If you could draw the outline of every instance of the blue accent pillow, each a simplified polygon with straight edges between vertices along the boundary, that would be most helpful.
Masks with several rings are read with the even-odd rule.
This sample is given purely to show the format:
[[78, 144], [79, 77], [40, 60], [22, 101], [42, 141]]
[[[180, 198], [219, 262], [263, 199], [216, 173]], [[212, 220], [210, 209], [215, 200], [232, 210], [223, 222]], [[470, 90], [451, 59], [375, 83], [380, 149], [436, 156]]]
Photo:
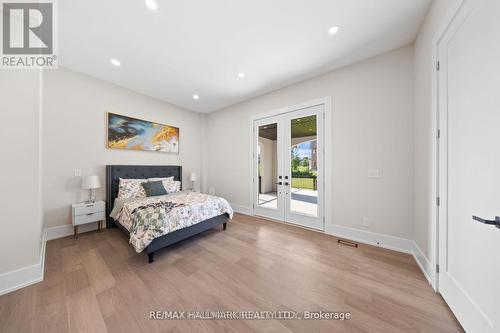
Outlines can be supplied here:
[[153, 181], [151, 182], [146, 182], [141, 184], [143, 187], [146, 193], [147, 198], [148, 197], [155, 196], [159, 196], [168, 194], [164, 186], [162, 181]]

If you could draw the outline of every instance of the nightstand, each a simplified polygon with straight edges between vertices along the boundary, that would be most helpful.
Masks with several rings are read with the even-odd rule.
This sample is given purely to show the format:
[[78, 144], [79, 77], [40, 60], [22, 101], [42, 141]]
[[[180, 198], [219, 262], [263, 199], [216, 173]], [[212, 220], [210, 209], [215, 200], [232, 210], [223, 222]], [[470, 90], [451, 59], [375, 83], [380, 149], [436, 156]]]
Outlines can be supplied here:
[[98, 231], [102, 230], [101, 229], [101, 222], [105, 220], [105, 201], [96, 201], [92, 203], [86, 203], [86, 202], [74, 204], [72, 206], [72, 223], [74, 227], [74, 233], [76, 239], [78, 236], [78, 226], [85, 224], [98, 222]]

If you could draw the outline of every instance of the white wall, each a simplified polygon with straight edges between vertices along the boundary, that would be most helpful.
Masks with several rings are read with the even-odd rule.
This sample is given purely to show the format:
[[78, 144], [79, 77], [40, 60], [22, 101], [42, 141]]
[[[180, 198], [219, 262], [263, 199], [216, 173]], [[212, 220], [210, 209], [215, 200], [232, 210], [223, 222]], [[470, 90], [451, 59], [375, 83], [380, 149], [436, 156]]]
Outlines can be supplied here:
[[[2, 142], [2, 152], [0, 156], [0, 183], [3, 189], [0, 195], [1, 226], [0, 239], [0, 273], [4, 273], [35, 264], [40, 260], [41, 233], [40, 194], [40, 119], [41, 115], [40, 102], [40, 72], [36, 70], [0, 70], [0, 142]], [[0, 278], [0, 292], [3, 287], [11, 287], [11, 285], [3, 286]]]
[[[215, 187], [217, 194], [226, 197], [232, 204], [251, 207], [250, 180], [251, 118], [256, 115], [326, 96], [333, 96], [333, 142], [328, 143], [333, 159], [333, 202], [326, 203], [333, 206], [333, 220], [327, 222], [361, 229], [362, 217], [369, 217], [372, 222], [371, 231], [408, 238], [412, 238], [413, 228], [413, 46], [408, 46], [371, 59], [238, 104], [208, 115], [207, 124], [207, 137], [210, 160], [207, 171], [209, 187]], [[374, 168], [381, 169], [382, 178], [378, 180], [367, 179], [367, 171]]]
[[[202, 127], [200, 114], [128, 90], [66, 69], [61, 68], [57, 70], [47, 71], [45, 77], [43, 136], [43, 153], [44, 159], [43, 170], [44, 186], [43, 191], [44, 223], [48, 227], [71, 223], [71, 204], [86, 199], [87, 193], [80, 190], [80, 178], [74, 176], [76, 168], [82, 169], [84, 175], [95, 174], [99, 175], [103, 186], [97, 193], [97, 199], [105, 199], [105, 164], [151, 165], [181, 165], [183, 169], [183, 181], [186, 187], [190, 187], [189, 173], [194, 171], [201, 176], [201, 143]], [[176, 126], [180, 128], [180, 154], [123, 150], [106, 149], [106, 111]]]
[[262, 193], [267, 193], [273, 191], [274, 180], [275, 170], [276, 169], [274, 161], [276, 157], [275, 157], [274, 153], [275, 149], [274, 150], [275, 141], [263, 137], [259, 137], [259, 144], [261, 147], [261, 158], [260, 169]]
[[435, 0], [432, 4], [415, 43], [414, 68], [415, 75], [414, 92], [414, 152], [415, 168], [414, 181], [415, 185], [414, 202], [414, 238], [417, 244], [428, 259], [432, 259], [434, 244], [430, 240], [432, 214], [434, 214], [435, 201], [431, 188], [433, 184], [432, 173], [433, 146], [436, 133], [432, 133], [432, 123], [436, 116], [432, 110], [432, 79], [436, 72], [435, 68], [436, 64], [433, 55], [433, 38], [442, 24], [448, 11], [458, 4], [461, 0]]

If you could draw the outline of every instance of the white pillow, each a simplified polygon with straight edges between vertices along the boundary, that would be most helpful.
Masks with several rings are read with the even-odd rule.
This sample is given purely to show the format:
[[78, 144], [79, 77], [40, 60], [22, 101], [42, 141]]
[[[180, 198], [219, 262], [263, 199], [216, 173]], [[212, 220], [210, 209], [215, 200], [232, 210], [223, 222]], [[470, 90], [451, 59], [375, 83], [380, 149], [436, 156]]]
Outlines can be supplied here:
[[173, 182], [174, 180], [174, 176], [170, 176], [172, 177], [158, 178], [148, 178], [147, 180], [148, 182], [157, 181], [162, 181], [164, 184], [169, 182]]
[[165, 181], [163, 184], [168, 194], [178, 192], [181, 190], [181, 182], [179, 181], [172, 181], [172, 182], [165, 184]]
[[119, 178], [119, 184], [118, 199], [139, 198], [146, 197], [146, 193], [143, 187], [142, 188], [142, 183], [147, 182], [147, 179], [125, 179]]

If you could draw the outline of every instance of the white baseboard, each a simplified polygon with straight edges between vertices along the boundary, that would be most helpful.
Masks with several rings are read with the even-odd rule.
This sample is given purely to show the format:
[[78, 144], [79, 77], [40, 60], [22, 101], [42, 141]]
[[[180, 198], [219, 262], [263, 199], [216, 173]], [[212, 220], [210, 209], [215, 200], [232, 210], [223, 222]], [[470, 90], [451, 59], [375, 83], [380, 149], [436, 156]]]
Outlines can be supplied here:
[[352, 228], [339, 225], [325, 225], [325, 233], [338, 237], [348, 239], [370, 245], [377, 246], [388, 249], [410, 254], [413, 254], [414, 246], [414, 242], [411, 240], [394, 236], [383, 234], [362, 230]]
[[413, 255], [417, 263], [431, 286], [436, 290], [436, 286], [434, 282], [436, 277], [435, 267], [433, 266], [429, 260], [424, 254], [418, 245], [414, 240], [413, 242]]
[[233, 208], [234, 212], [246, 215], [252, 215], [252, 211], [250, 207], [245, 206], [237, 204], [231, 203], [230, 202], [230, 206]]
[[[45, 228], [45, 237], [46, 241], [48, 241], [69, 236], [74, 235], [74, 227], [70, 224], [63, 225], [52, 227]], [[97, 223], [90, 223], [79, 226], [79, 233], [82, 233], [94, 230], [97, 230]]]
[[41, 241], [41, 245], [38, 263], [12, 271], [0, 274], [0, 296], [14, 291], [25, 287], [38, 282], [43, 281], [44, 271], [45, 252], [46, 244], [45, 237], [45, 233], [43, 233]]

